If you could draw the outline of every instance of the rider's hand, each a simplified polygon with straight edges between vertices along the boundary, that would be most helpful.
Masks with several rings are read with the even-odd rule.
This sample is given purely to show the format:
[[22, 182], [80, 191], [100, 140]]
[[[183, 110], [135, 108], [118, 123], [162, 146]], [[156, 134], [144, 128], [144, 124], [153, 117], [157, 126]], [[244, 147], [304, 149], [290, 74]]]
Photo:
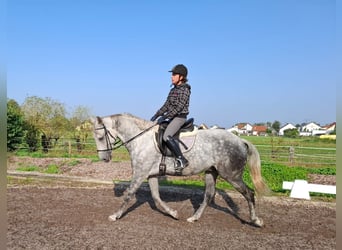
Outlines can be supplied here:
[[158, 117], [159, 116], [155, 115], [151, 118], [151, 121], [155, 121]]
[[157, 121], [157, 122], [159, 125], [164, 121], [167, 119], [163, 116], [161, 116]]

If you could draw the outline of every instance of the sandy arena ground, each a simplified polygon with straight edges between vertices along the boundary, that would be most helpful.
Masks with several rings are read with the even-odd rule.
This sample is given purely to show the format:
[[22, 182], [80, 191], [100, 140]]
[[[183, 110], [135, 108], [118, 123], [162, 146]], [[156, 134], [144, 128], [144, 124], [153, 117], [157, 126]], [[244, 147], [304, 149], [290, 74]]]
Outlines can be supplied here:
[[249, 219], [247, 203], [241, 195], [235, 192], [217, 192], [214, 203], [205, 211], [201, 219], [194, 223], [187, 223], [186, 218], [190, 217], [202, 200], [203, 190], [161, 187], [161, 196], [171, 207], [178, 210], [180, 217], [179, 221], [173, 219], [156, 208], [147, 185], [143, 185], [139, 190], [127, 213], [119, 220], [115, 222], [108, 221], [108, 217], [120, 207], [123, 192], [127, 186], [127, 182], [112, 183], [111, 179], [130, 180], [130, 163], [112, 163], [104, 165], [100, 162], [92, 163], [88, 160], [81, 160], [79, 166], [69, 166], [68, 160], [52, 159], [45, 159], [41, 162], [31, 163], [43, 167], [55, 161], [64, 169], [60, 177], [33, 174], [29, 176], [15, 172], [16, 168], [30, 160], [39, 161], [38, 159], [10, 158], [8, 162], [8, 186], [7, 195], [8, 217], [7, 249], [14, 249], [336, 249], [336, 203], [292, 199], [285, 197], [266, 197], [257, 200], [257, 213], [266, 225], [262, 228], [253, 227], [248, 223]]

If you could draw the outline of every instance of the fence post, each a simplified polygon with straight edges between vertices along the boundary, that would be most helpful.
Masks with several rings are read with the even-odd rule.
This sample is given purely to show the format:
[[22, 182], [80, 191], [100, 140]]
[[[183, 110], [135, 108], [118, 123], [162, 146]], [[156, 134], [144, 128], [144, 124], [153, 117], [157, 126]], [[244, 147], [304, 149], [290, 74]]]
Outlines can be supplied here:
[[68, 143], [69, 153], [69, 158], [71, 155], [71, 141], [69, 139]]
[[289, 149], [289, 161], [291, 165], [294, 163], [295, 148], [292, 146], [290, 146]]

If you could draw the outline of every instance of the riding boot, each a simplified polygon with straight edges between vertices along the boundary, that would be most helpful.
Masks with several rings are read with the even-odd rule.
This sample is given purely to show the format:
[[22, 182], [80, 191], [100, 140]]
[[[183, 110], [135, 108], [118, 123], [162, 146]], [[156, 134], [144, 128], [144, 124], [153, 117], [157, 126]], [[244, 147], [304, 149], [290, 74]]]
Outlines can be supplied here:
[[176, 158], [176, 170], [181, 170], [188, 166], [189, 164], [188, 160], [184, 157], [177, 142], [170, 136], [168, 136], [166, 142], [166, 144], [175, 156]]

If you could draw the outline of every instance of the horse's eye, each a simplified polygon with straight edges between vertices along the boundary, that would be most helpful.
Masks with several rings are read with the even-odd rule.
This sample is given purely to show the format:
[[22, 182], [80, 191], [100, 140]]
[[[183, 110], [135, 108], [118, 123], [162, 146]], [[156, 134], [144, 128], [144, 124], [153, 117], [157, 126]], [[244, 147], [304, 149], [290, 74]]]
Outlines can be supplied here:
[[104, 137], [104, 133], [98, 132], [96, 132], [94, 133], [96, 137], [98, 140], [102, 140]]

